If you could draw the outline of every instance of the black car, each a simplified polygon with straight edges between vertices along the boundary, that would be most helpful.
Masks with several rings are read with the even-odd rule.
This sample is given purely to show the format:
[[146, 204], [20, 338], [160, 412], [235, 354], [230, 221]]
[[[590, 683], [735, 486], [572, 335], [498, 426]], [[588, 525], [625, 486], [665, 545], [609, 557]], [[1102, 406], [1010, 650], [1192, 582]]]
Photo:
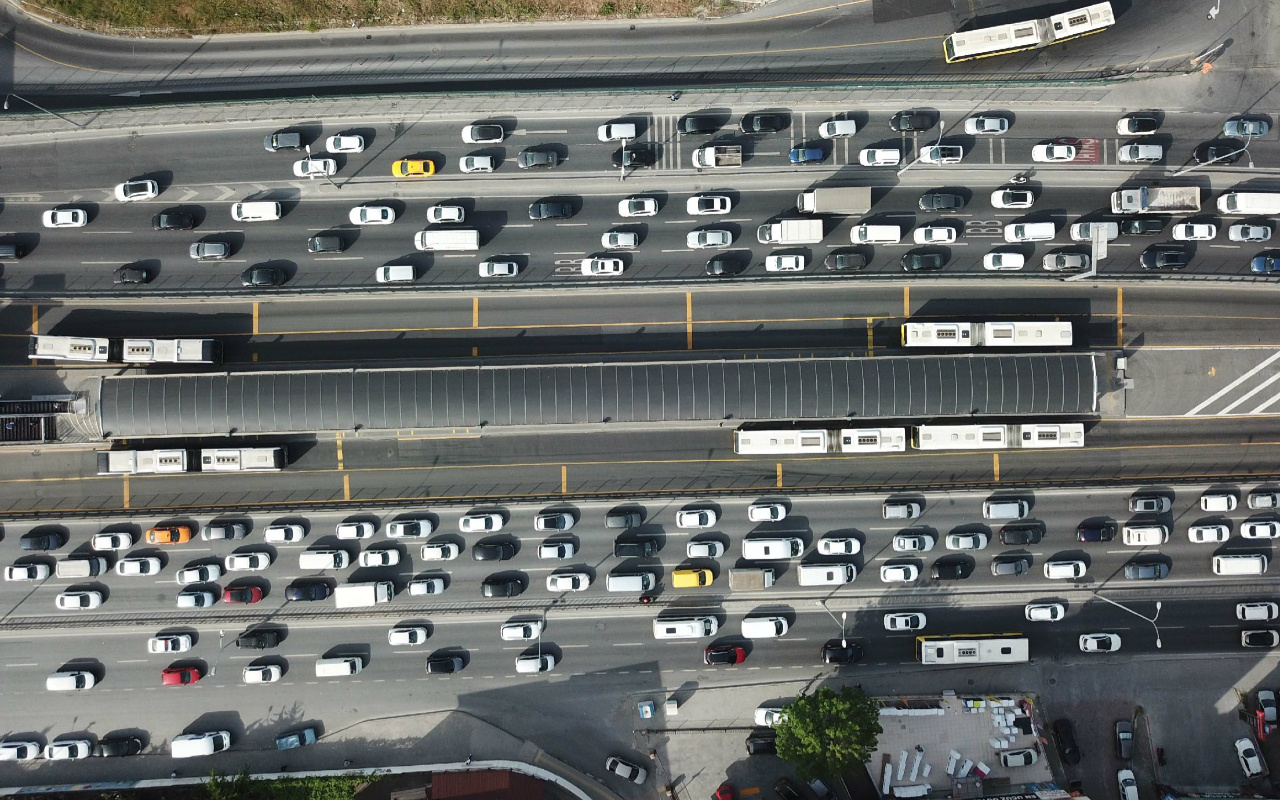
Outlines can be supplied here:
[[743, 116], [740, 126], [742, 133], [772, 133], [780, 131], [784, 125], [784, 119], [780, 114], [753, 113]]
[[1074, 735], [1074, 729], [1072, 723], [1064, 718], [1054, 722], [1052, 726], [1055, 742], [1061, 759], [1064, 764], [1070, 766], [1078, 765], [1082, 757]]
[[557, 152], [546, 150], [526, 149], [519, 154], [517, 160], [518, 167], [522, 169], [549, 168], [555, 167], [559, 162]]
[[64, 544], [64, 537], [59, 533], [51, 531], [31, 532], [23, 535], [20, 539], [20, 548], [25, 551], [43, 551], [56, 550]]
[[286, 280], [286, 274], [282, 269], [271, 267], [251, 267], [243, 272], [240, 277], [242, 287], [266, 287], [282, 285]]
[[285, 597], [286, 601], [316, 601], [323, 600], [332, 595], [329, 586], [322, 582], [298, 582], [286, 588]]
[[780, 777], [773, 787], [774, 792], [783, 800], [805, 800], [799, 789], [787, 777]]
[[140, 285], [149, 283], [151, 280], [151, 273], [146, 267], [122, 267], [115, 270], [113, 274], [113, 284], [118, 285]]
[[345, 243], [342, 237], [334, 234], [322, 234], [308, 238], [307, 247], [309, 253], [331, 253], [342, 252], [345, 248]]
[[945, 265], [946, 261], [942, 255], [933, 253], [906, 253], [900, 261], [905, 272], [940, 271]]
[[1129, 720], [1121, 720], [1116, 722], [1114, 727], [1115, 737], [1115, 753], [1117, 758], [1124, 760], [1130, 760], [1132, 756], [1132, 751], [1134, 736], [1133, 726]]
[[971, 572], [971, 566], [964, 562], [957, 561], [955, 562], [945, 562], [935, 563], [931, 570], [931, 577], [936, 580], [961, 580], [967, 578]]
[[1077, 529], [1077, 539], [1081, 542], [1109, 542], [1113, 540], [1116, 532], [1116, 523], [1108, 521], [1104, 522], [1091, 522], [1081, 523]]
[[428, 658], [426, 665], [426, 670], [427, 674], [451, 674], [462, 671], [464, 665], [464, 660], [461, 656], [455, 655], [436, 655]]
[[120, 737], [118, 738], [105, 738], [100, 740], [94, 751], [94, 756], [105, 757], [124, 757], [138, 755], [143, 749], [142, 740], [136, 737]]
[[681, 133], [688, 134], [709, 134], [714, 133], [721, 127], [713, 118], [704, 116], [689, 115], [682, 118], [678, 124], [678, 128]]
[[1029, 559], [1022, 557], [998, 557], [992, 560], [990, 569], [993, 576], [1016, 576], [1026, 574], [1030, 568], [1030, 564]]
[[754, 729], [745, 740], [747, 755], [776, 754], [776, 734], [771, 728]]
[[1240, 160], [1244, 153], [1243, 142], [1227, 140], [1218, 140], [1205, 143], [1196, 148], [1193, 154], [1194, 161], [1199, 164], [1206, 164], [1211, 162], [1221, 165], [1228, 165], [1233, 164]]
[[235, 641], [236, 647], [242, 649], [253, 649], [257, 650], [270, 649], [278, 646], [282, 638], [279, 631], [271, 629], [246, 631], [238, 636]]
[[824, 643], [820, 652], [823, 663], [828, 664], [849, 664], [859, 662], [862, 657], [862, 649], [860, 645], [850, 642], [846, 645], [839, 639], [831, 639]]
[[488, 598], [513, 597], [521, 594], [524, 587], [520, 580], [512, 578], [503, 579], [489, 578], [482, 583], [482, 596]]
[[574, 213], [573, 205], [567, 202], [551, 201], [541, 201], [530, 204], [528, 211], [529, 219], [534, 220], [566, 219], [572, 217]]
[[645, 558], [652, 557], [657, 551], [657, 541], [651, 538], [628, 540], [616, 540], [614, 548], [614, 556], [618, 558], [625, 558], [636, 557]]
[[657, 154], [652, 148], [641, 145], [621, 148], [612, 154], [612, 165], [616, 168], [633, 168], [653, 166], [657, 161]]
[[738, 270], [740, 266], [736, 258], [725, 256], [717, 256], [708, 260], [705, 270], [707, 275], [712, 276], [729, 276], [735, 274]]
[[153, 229], [158, 231], [165, 230], [189, 230], [195, 228], [195, 220], [192, 215], [178, 212], [162, 212], [153, 217]]
[[1180, 248], [1166, 247], [1150, 247], [1141, 254], [1140, 265], [1143, 270], [1183, 269], [1189, 261], [1188, 253]]
[[1124, 566], [1124, 575], [1126, 579], [1135, 580], [1160, 580], [1168, 575], [1169, 569], [1167, 564], [1160, 562], [1130, 562]]
[[965, 202], [964, 198], [954, 193], [940, 192], [928, 192], [919, 197], [918, 206], [923, 211], [946, 211], [963, 209]]
[[1019, 523], [1013, 523], [1002, 527], [999, 534], [1001, 543], [1007, 546], [1022, 546], [1039, 544], [1043, 536], [1043, 526], [1039, 524]]
[[1128, 235], [1160, 235], [1169, 220], [1157, 217], [1147, 217], [1126, 220], [1121, 223], [1120, 228], [1121, 232]]
[[933, 127], [935, 123], [932, 114], [919, 111], [902, 111], [894, 115], [890, 121], [890, 129], [896, 132], [914, 132], [927, 130]]
[[864, 269], [867, 264], [867, 259], [863, 254], [856, 252], [843, 252], [837, 251], [829, 254], [824, 261], [825, 268], [834, 271], [856, 271]]
[[477, 543], [472, 546], [473, 559], [477, 561], [503, 561], [513, 558], [515, 554], [515, 546], [508, 542], [493, 542], [489, 543]]

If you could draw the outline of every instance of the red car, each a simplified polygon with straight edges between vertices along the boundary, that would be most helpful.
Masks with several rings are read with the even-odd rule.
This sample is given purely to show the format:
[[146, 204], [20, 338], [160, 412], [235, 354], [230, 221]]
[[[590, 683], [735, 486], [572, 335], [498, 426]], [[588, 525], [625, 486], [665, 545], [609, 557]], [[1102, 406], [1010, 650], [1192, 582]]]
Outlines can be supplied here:
[[255, 586], [238, 586], [224, 588], [223, 601], [232, 604], [251, 604], [259, 602], [263, 598], [263, 593], [261, 589]]
[[713, 800], [735, 800], [735, 793], [733, 787], [726, 783], [718, 787], [713, 795]]
[[733, 645], [713, 645], [707, 647], [704, 652], [704, 664], [709, 665], [735, 665], [743, 662], [747, 656], [744, 647]]
[[199, 669], [191, 667], [182, 667], [180, 668], [167, 668], [162, 671], [162, 685], [167, 686], [177, 686], [193, 684], [201, 680], [202, 674]]

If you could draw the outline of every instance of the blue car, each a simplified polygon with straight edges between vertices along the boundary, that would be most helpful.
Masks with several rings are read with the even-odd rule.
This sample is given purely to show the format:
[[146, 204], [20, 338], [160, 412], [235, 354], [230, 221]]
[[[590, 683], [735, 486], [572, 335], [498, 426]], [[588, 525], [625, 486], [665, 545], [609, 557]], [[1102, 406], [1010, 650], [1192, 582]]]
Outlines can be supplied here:
[[789, 159], [792, 164], [800, 164], [821, 162], [825, 157], [824, 151], [819, 148], [793, 148], [789, 154]]
[[1250, 265], [1251, 271], [1257, 274], [1275, 274], [1280, 273], [1280, 256], [1268, 255], [1261, 255], [1253, 258]]

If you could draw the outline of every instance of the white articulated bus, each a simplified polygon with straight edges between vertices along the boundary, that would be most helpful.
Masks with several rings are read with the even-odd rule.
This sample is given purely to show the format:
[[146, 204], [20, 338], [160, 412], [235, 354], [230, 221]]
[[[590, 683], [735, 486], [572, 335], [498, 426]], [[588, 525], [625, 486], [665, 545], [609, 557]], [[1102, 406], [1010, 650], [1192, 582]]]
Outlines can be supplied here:
[[177, 364], [212, 364], [219, 360], [217, 341], [209, 339], [116, 339], [37, 335], [29, 338], [29, 357], [33, 359], [105, 363], [144, 364], [172, 363]]
[[102, 475], [137, 475], [197, 472], [258, 472], [283, 470], [287, 463], [287, 453], [284, 447], [257, 447], [253, 448], [223, 448], [198, 450], [198, 459], [192, 459], [190, 452], [184, 449], [173, 449], [144, 451], [130, 450], [97, 452], [97, 474]]
[[1103, 30], [1115, 24], [1114, 10], [1109, 2], [1103, 2], [1046, 18], [957, 32], [944, 40], [944, 58], [949, 63], [1006, 54], [1047, 46]]
[[1068, 322], [992, 322], [976, 323], [954, 322], [922, 323], [903, 323], [901, 330], [902, 347], [923, 347], [944, 348], [967, 347], [1041, 347], [1048, 348], [1069, 347], [1072, 343], [1072, 324]]
[[1043, 449], [1084, 447], [1084, 423], [1035, 423], [1029, 424], [928, 425], [912, 427], [911, 443], [913, 448], [926, 451], [935, 450]]
[[[918, 450], [1042, 449], [1084, 447], [1084, 423], [1028, 423], [1021, 424], [935, 425], [913, 426], [910, 431], [910, 446]], [[794, 430], [772, 429], [735, 431], [735, 453], [747, 455], [794, 455], [836, 453], [880, 453], [905, 451], [908, 441], [908, 428], [869, 428], [865, 429], [816, 429]]]

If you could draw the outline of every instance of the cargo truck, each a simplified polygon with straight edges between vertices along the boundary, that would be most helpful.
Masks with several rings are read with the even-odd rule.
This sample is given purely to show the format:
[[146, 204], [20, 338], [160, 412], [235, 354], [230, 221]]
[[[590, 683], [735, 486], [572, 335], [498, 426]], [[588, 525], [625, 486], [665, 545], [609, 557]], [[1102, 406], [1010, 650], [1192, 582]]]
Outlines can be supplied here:
[[802, 191], [797, 197], [797, 208], [802, 213], [864, 214], [870, 211], [872, 204], [871, 189], [867, 187], [824, 187]]
[[742, 166], [742, 147], [737, 145], [708, 145], [694, 150], [692, 156], [692, 164], [696, 169], [713, 168], [734, 168]]
[[729, 572], [729, 580], [731, 591], [756, 591], [765, 589], [774, 585], [776, 575], [772, 569], [761, 569], [731, 568]]
[[1200, 191], [1198, 187], [1136, 187], [1115, 192], [1111, 196], [1111, 209], [1113, 213], [1132, 214], [1139, 214], [1169, 212], [1196, 212], [1200, 210]]
[[763, 244], [794, 245], [819, 243], [823, 237], [823, 221], [819, 219], [791, 220], [786, 219], [759, 226], [757, 235], [758, 241]]
[[341, 608], [370, 607], [376, 605], [390, 602], [394, 594], [394, 588], [392, 583], [388, 581], [348, 584], [338, 586], [334, 592], [335, 606]]

